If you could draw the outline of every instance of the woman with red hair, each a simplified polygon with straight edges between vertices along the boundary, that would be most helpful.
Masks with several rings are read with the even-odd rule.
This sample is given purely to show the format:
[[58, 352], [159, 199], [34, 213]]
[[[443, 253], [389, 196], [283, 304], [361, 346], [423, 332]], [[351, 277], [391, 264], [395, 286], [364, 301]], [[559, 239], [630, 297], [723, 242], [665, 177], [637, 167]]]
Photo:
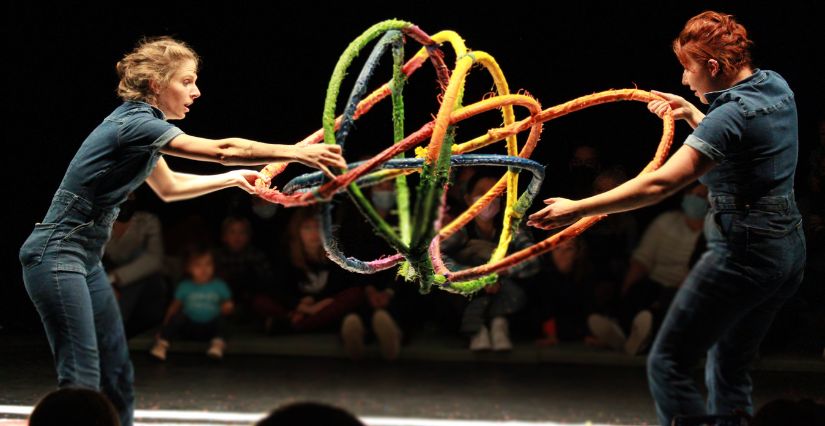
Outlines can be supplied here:
[[[746, 31], [732, 16], [706, 11], [690, 20], [672, 46], [684, 69], [682, 84], [689, 86], [702, 103], [709, 105], [707, 115], [680, 96], [655, 92], [665, 100], [649, 102], [650, 111], [662, 117], [669, 105], [676, 119], [685, 120], [694, 130], [679, 150], [658, 170], [638, 177], [610, 191], [578, 201], [555, 198], [546, 200], [547, 207], [531, 216], [528, 224], [545, 229], [563, 226], [585, 217], [626, 211], [650, 205], [667, 198], [697, 179], [709, 187], [710, 210], [705, 229], [708, 248], [682, 285], [653, 344], [648, 361], [648, 374], [661, 425], [669, 426], [674, 416], [731, 413], [736, 409], [752, 412], [751, 381], [747, 370], [778, 309], [796, 291], [802, 279], [805, 262], [805, 242], [793, 189], [798, 150], [798, 125], [794, 95], [785, 80], [775, 72], [753, 68], [748, 50], [751, 44]], [[690, 373], [706, 355], [706, 383], [709, 393], [706, 405]]]

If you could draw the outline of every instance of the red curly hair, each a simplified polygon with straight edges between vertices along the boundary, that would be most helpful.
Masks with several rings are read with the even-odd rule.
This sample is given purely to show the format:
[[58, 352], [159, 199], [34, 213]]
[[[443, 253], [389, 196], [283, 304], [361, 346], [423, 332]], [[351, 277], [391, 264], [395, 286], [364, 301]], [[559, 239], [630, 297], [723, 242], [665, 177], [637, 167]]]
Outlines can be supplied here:
[[747, 32], [744, 27], [735, 20], [733, 16], [711, 11], [706, 11], [690, 19], [678, 37], [673, 41], [673, 48], [681, 64], [687, 69], [688, 57], [703, 65], [712, 58], [719, 63], [721, 73], [727, 77], [732, 77], [744, 68], [751, 68], [751, 58], [749, 50], [753, 43], [747, 36]]

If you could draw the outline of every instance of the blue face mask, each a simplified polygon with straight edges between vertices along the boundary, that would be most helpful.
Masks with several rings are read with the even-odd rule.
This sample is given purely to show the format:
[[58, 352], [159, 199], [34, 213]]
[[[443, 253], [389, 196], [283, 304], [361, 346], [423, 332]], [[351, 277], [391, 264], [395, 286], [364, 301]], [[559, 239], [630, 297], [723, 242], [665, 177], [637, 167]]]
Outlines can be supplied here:
[[388, 190], [372, 190], [371, 200], [376, 208], [384, 211], [388, 211], [394, 207], [396, 203], [396, 196], [394, 191]]
[[696, 220], [704, 218], [708, 208], [708, 200], [694, 194], [685, 194], [682, 201], [681, 207], [685, 214], [690, 218]]

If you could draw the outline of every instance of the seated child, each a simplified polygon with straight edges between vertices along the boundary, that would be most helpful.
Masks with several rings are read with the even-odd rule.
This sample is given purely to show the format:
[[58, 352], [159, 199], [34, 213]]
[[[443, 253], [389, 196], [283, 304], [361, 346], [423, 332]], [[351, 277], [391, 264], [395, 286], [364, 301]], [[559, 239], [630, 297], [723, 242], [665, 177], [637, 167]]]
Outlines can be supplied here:
[[211, 345], [207, 353], [210, 358], [219, 359], [223, 357], [226, 322], [225, 316], [231, 313], [233, 305], [229, 288], [225, 282], [215, 277], [214, 257], [212, 251], [207, 246], [198, 246], [190, 249], [185, 258], [186, 271], [190, 277], [178, 285], [174, 298], [167, 311], [160, 337], [151, 351], [151, 355], [160, 360], [165, 360], [170, 340], [179, 337], [200, 340], [211, 340]]
[[244, 217], [236, 216], [230, 216], [224, 219], [221, 228], [221, 245], [217, 250], [216, 263], [220, 272], [220, 277], [229, 285], [238, 311], [234, 315], [243, 314], [249, 309], [249, 304], [255, 295], [274, 285], [275, 279], [271, 263], [264, 252], [252, 244], [253, 232], [250, 221]]

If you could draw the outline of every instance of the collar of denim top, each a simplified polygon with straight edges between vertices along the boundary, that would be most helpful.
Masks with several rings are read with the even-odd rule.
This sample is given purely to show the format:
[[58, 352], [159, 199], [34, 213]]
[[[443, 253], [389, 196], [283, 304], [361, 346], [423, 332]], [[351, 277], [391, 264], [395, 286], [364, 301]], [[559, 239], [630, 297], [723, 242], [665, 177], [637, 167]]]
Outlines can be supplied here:
[[726, 94], [730, 94], [732, 98], [735, 91], [749, 85], [755, 85], [764, 81], [768, 77], [761, 69], [755, 68], [752, 75], [738, 82], [729, 88], [724, 90], [709, 92], [704, 95], [710, 106], [710, 110], [719, 105], [714, 105], [719, 98]]
[[154, 116], [162, 120], [166, 121], [166, 117], [162, 110], [161, 110], [155, 106], [143, 101], [135, 100], [128, 100], [130, 101], [125, 101], [123, 105], [112, 115], [117, 115], [117, 113], [125, 113], [132, 112], [136, 110], [143, 110], [151, 112]]
[[751, 117], [759, 114], [771, 112], [793, 97], [793, 93], [782, 78], [772, 71], [764, 71], [756, 68], [752, 75], [740, 81], [728, 89], [706, 93], [705, 98], [710, 104], [708, 113], [728, 102], [736, 102], [745, 117]]

